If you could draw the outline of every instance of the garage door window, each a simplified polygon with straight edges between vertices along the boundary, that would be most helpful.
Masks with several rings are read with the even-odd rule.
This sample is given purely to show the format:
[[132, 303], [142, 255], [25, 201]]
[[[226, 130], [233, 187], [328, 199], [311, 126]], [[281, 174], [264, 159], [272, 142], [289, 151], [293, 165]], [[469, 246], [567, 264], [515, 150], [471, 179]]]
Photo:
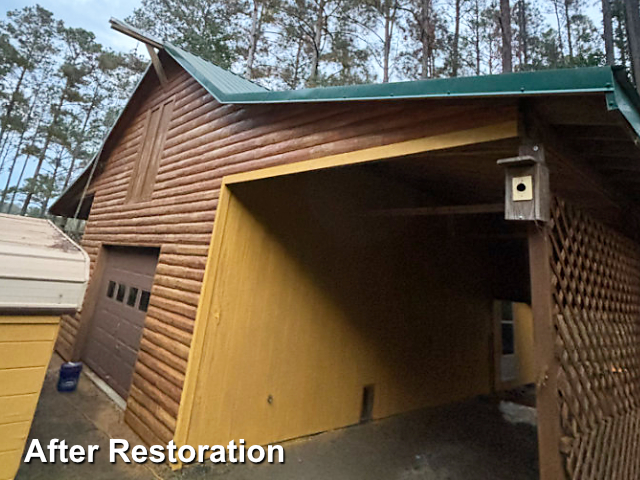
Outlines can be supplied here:
[[113, 298], [115, 291], [116, 283], [113, 281], [109, 281], [106, 295], [107, 295], [108, 298]]
[[141, 294], [141, 296], [138, 308], [142, 311], [146, 312], [148, 308], [150, 296], [150, 292], [145, 290], [143, 290]]
[[127, 301], [127, 305], [131, 307], [135, 307], [137, 298], [138, 296], [138, 288], [132, 287], [130, 287]]
[[126, 286], [124, 284], [120, 283], [118, 284], [118, 288], [116, 296], [116, 300], [119, 302], [123, 302], [126, 290]]
[[141, 290], [136, 287], [129, 287], [125, 284], [121, 283], [117, 283], [114, 281], [109, 281], [106, 294], [107, 297], [123, 303], [126, 295], [126, 305], [133, 308], [138, 308], [138, 310], [145, 312], [147, 311], [150, 299], [150, 292], [146, 290]]

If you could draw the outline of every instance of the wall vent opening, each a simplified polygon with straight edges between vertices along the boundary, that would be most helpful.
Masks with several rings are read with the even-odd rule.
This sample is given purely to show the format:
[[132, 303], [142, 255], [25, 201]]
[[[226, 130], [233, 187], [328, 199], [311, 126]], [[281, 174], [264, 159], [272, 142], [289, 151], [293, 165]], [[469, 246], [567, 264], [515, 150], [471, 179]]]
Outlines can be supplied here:
[[362, 402], [360, 420], [361, 423], [371, 421], [372, 417], [374, 402], [374, 396], [375, 386], [373, 384], [364, 386], [362, 396]]

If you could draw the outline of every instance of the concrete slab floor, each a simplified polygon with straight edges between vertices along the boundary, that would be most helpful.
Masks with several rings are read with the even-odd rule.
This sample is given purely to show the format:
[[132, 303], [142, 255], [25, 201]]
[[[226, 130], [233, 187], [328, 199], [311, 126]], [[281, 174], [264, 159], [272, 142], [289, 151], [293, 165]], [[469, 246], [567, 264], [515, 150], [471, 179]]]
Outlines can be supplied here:
[[487, 398], [416, 412], [362, 425], [325, 433], [299, 440], [283, 443], [287, 457], [285, 464], [191, 466], [174, 473], [166, 465], [108, 463], [109, 438], [125, 438], [133, 445], [141, 444], [140, 439], [123, 423], [123, 412], [84, 375], [77, 391], [70, 394], [62, 394], [56, 391], [57, 371], [61, 360], [55, 356], [50, 366], [29, 438], [38, 438], [43, 445], [53, 438], [65, 439], [68, 445], [101, 445], [94, 464], [44, 464], [37, 460], [21, 466], [16, 480], [87, 480], [117, 479], [128, 480], [190, 480], [216, 478], [227, 480], [261, 480], [266, 479], [289, 480], [373, 480], [529, 480], [538, 479], [536, 427], [522, 423], [514, 424], [505, 420], [497, 404]]

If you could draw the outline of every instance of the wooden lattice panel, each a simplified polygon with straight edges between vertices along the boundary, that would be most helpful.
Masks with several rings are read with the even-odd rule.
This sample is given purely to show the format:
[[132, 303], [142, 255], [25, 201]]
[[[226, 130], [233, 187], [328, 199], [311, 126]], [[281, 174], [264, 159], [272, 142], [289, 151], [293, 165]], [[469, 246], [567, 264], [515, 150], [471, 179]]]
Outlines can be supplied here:
[[551, 266], [554, 301], [554, 321], [556, 329], [556, 354], [559, 361], [558, 388], [563, 439], [561, 445], [568, 477], [572, 479], [640, 479], [640, 248], [635, 243], [580, 211], [557, 199], [553, 204], [550, 233], [552, 248]]

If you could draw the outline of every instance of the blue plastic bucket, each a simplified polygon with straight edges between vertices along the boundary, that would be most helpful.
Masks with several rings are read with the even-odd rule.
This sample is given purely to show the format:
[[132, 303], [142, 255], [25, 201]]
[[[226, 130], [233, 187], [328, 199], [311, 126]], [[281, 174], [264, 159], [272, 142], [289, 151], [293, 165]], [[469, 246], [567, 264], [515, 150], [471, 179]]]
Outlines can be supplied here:
[[80, 375], [83, 366], [81, 362], [67, 362], [61, 365], [59, 373], [59, 378], [57, 386], [58, 391], [63, 392], [72, 392], [76, 390]]

